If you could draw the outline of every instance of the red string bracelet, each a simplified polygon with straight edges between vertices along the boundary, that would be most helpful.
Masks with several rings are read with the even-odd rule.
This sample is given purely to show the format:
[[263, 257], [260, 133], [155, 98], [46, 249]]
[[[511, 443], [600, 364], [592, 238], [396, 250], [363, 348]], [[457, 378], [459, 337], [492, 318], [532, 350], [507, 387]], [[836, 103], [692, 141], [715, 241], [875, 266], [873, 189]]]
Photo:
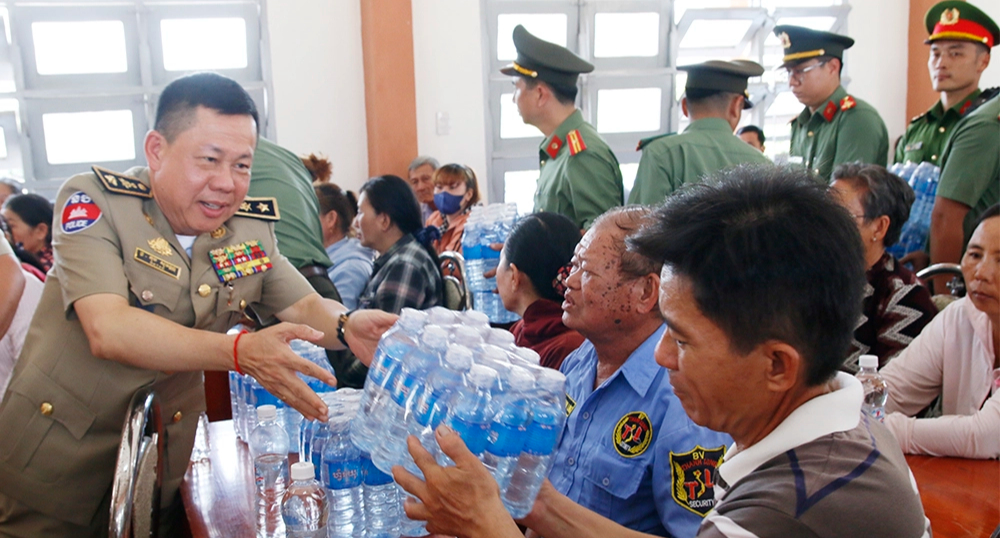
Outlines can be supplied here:
[[237, 349], [239, 341], [242, 335], [246, 334], [250, 331], [243, 329], [236, 336], [234, 343], [233, 351], [234, 367], [235, 371], [241, 375], [244, 375], [239, 365]]

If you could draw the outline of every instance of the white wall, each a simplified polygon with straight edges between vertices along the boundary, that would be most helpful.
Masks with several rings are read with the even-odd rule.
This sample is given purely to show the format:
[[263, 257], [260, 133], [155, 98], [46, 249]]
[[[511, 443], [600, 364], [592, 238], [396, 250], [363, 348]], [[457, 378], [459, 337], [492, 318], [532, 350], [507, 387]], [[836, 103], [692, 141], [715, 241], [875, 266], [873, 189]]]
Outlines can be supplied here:
[[[418, 148], [420, 154], [433, 156], [442, 163], [457, 162], [471, 166], [480, 180], [480, 191], [485, 196], [488, 192], [485, 181], [487, 173], [484, 88], [482, 23], [480, 19], [480, 2], [476, 0], [412, 0]], [[439, 133], [437, 116], [440, 112], [448, 115], [449, 128]]]
[[[980, 88], [987, 88], [1000, 86], [1000, 49], [994, 46], [992, 54], [991, 64], [984, 73], [980, 82]], [[1000, 2], [993, 0], [976, 0], [972, 3], [989, 15], [995, 21], [1000, 21]]]
[[909, 119], [906, 114], [909, 0], [852, 0], [848, 20], [848, 32], [855, 41], [855, 45], [845, 53], [845, 66], [850, 79], [847, 92], [868, 102], [878, 110], [888, 129], [890, 152], [896, 139], [903, 134]]
[[299, 154], [324, 153], [333, 162], [333, 181], [343, 187], [355, 190], [368, 178], [367, 137], [361, 35], [360, 0], [277, 0], [267, 3], [267, 18], [271, 50], [271, 70], [274, 93], [272, 107], [278, 143]]

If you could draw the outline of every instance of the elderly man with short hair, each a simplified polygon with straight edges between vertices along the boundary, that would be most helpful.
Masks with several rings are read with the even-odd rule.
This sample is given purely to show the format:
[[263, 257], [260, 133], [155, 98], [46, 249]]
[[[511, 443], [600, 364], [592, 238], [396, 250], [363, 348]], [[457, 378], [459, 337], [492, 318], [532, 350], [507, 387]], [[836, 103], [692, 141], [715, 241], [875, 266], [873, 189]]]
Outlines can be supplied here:
[[421, 214], [422, 222], [426, 223], [428, 219], [437, 209], [434, 203], [434, 185], [433, 178], [434, 174], [439, 167], [439, 162], [435, 158], [428, 156], [418, 156], [409, 164], [408, 171], [407, 180], [416, 195], [421, 208]]

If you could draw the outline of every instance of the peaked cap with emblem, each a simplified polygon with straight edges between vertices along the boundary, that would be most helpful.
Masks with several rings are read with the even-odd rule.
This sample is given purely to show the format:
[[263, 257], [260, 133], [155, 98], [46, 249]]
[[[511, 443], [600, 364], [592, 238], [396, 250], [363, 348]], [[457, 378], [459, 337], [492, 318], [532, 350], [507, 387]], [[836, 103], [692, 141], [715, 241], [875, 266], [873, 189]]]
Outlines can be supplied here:
[[945, 0], [935, 5], [926, 12], [925, 19], [925, 26], [929, 35], [925, 43], [929, 44], [938, 40], [953, 40], [970, 41], [980, 43], [990, 48], [1000, 43], [1000, 28], [988, 15], [975, 6], [965, 1]]
[[517, 52], [517, 57], [515, 61], [499, 70], [504, 74], [514, 76], [520, 76], [562, 86], [575, 86], [580, 73], [589, 73], [594, 70], [594, 66], [564, 47], [541, 39], [529, 33], [522, 25], [517, 25], [514, 30], [512, 36], [513, 42]]
[[685, 89], [714, 90], [735, 93], [745, 95], [744, 109], [752, 108], [752, 103], [747, 92], [748, 78], [762, 75], [765, 69], [758, 63], [747, 60], [737, 60], [729, 61], [711, 60], [703, 63], [684, 66], [679, 66], [677, 69], [688, 73]]
[[815, 30], [806, 27], [787, 25], [779, 25], [774, 28], [774, 33], [781, 41], [784, 50], [783, 67], [811, 58], [823, 56], [830, 56], [843, 60], [843, 52], [854, 44], [854, 40], [850, 37], [830, 32]]

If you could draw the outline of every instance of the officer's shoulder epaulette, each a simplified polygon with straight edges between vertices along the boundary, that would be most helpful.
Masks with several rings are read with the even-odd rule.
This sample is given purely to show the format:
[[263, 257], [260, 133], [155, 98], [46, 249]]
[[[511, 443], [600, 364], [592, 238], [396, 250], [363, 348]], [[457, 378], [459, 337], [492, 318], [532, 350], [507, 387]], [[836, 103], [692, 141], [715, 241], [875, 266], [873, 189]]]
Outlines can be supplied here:
[[971, 113], [985, 103], [1000, 94], [1000, 87], [992, 87], [984, 90], [973, 100], [969, 104], [962, 112], [963, 117]]
[[566, 136], [566, 143], [569, 149], [571, 156], [574, 156], [586, 150], [587, 147], [579, 130], [575, 129], [568, 132]]
[[849, 110], [855, 107], [857, 104], [856, 100], [850, 95], [846, 95], [840, 102], [840, 110], [843, 111]]
[[113, 193], [145, 198], [153, 198], [149, 187], [136, 178], [128, 176], [99, 167], [95, 165], [92, 170], [106, 190]]
[[656, 140], [674, 135], [677, 133], [675, 132], [669, 132], [641, 139], [637, 144], [636, 151], [640, 151], [650, 143]]
[[276, 199], [272, 197], [246, 197], [240, 205], [239, 209], [235, 215], [239, 216], [264, 220], [276, 221], [280, 219], [279, 211]]

